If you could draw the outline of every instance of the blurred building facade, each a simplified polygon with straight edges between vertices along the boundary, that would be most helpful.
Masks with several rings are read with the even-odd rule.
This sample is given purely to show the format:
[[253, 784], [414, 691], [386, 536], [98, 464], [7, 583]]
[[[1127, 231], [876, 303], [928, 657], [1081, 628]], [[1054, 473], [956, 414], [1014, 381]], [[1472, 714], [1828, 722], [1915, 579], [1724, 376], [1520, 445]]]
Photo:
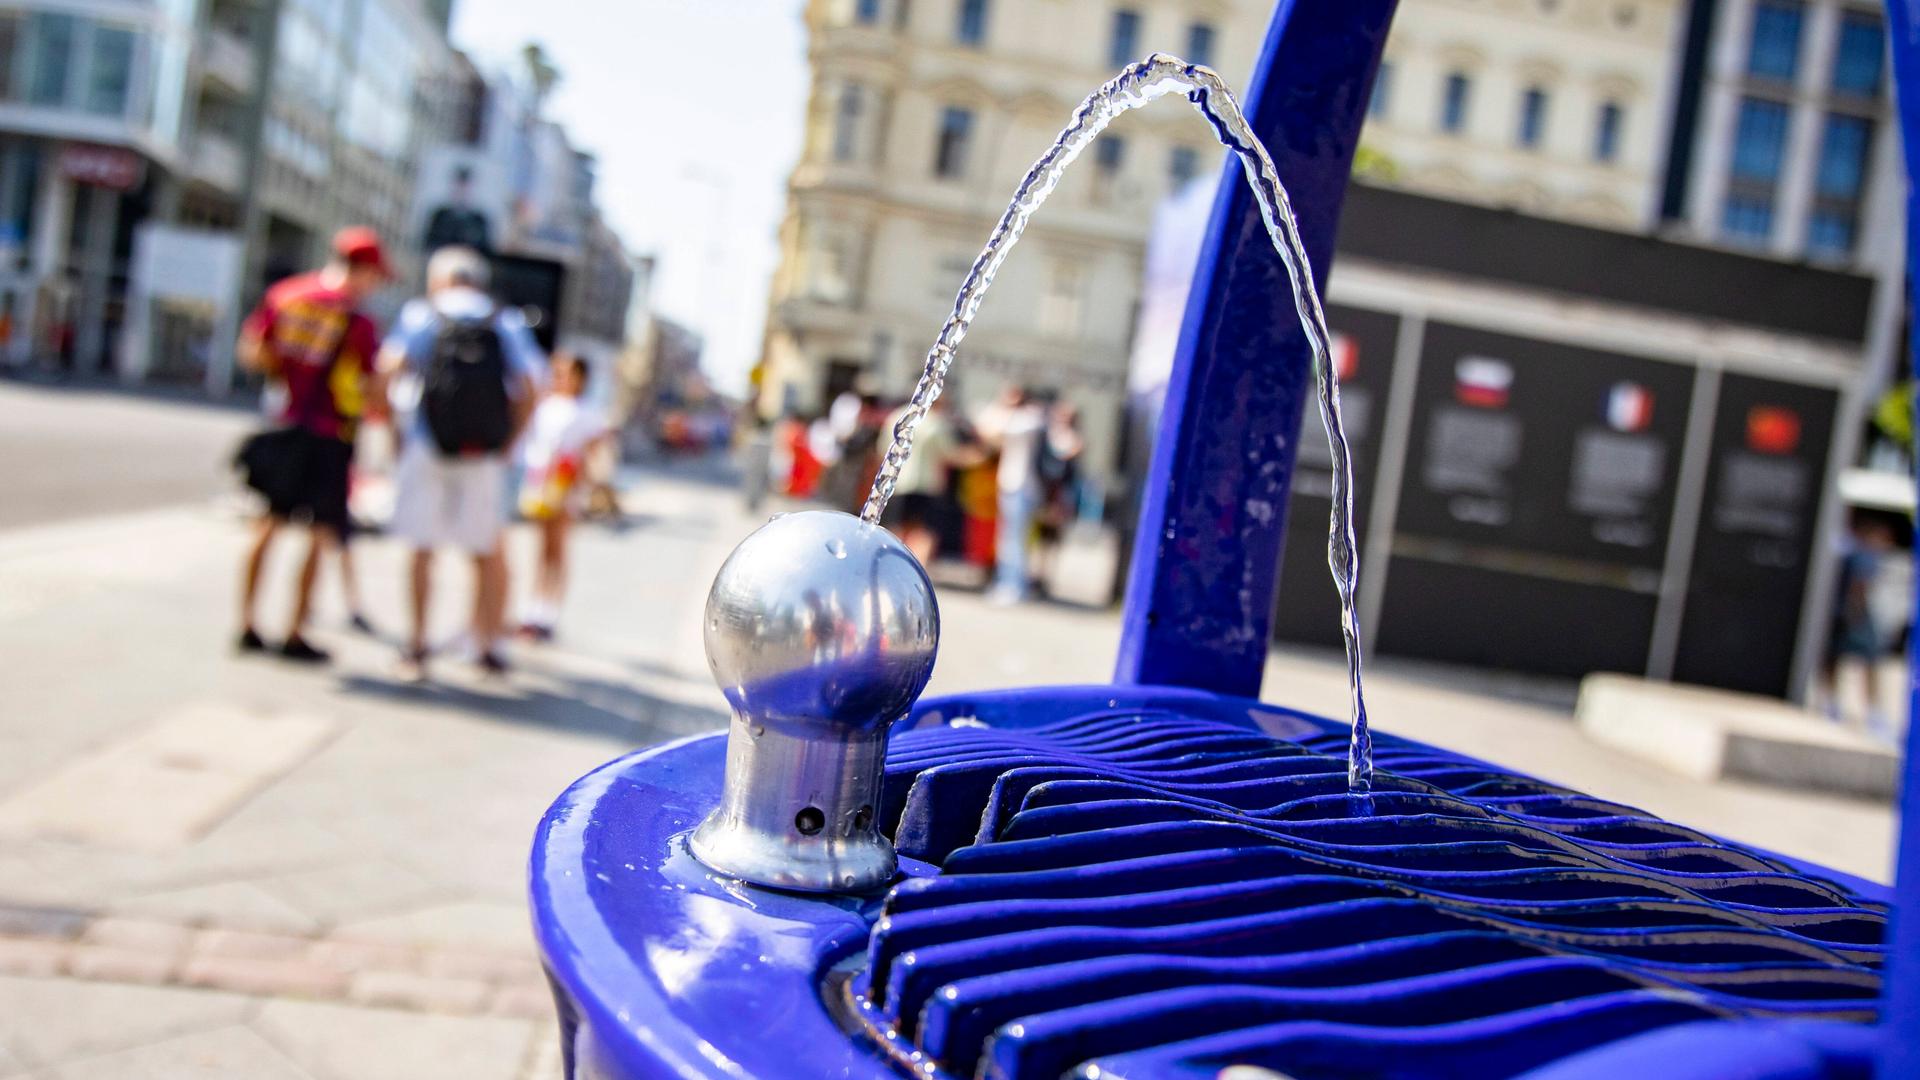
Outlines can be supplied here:
[[[446, 119], [433, 93], [454, 56], [445, 39], [445, 8], [431, 11], [418, 0], [84, 0], [25, 5], [0, 13], [0, 319], [10, 361], [51, 360], [80, 371], [118, 369], [128, 377], [199, 375], [222, 385], [231, 367], [221, 361], [237, 309], [270, 276], [310, 264], [342, 223], [367, 223], [395, 236], [405, 224], [418, 149]], [[396, 244], [395, 260], [410, 270], [418, 253]]]
[[1683, 72], [1662, 214], [1693, 236], [1797, 260], [1871, 270], [1903, 258], [1900, 146], [1889, 91], [1884, 18], [1878, 5], [1857, 0], [1698, 0], [1693, 10], [1689, 60]]
[[1657, 213], [1677, 44], [1686, 20], [1685, 0], [1405, 0], [1398, 9], [1371, 100], [1359, 169], [1369, 181], [1432, 195], [1602, 226], [1633, 229], [1649, 225]]
[[1870, 275], [1879, 281], [1861, 372], [1863, 400], [1900, 371], [1901, 325], [1905, 312], [1905, 189], [1899, 131], [1892, 101], [1885, 24], [1880, 5], [1862, 0], [1694, 0], [1681, 62], [1662, 199], [1663, 230], [1669, 235]]
[[[860, 384], [886, 396], [905, 397], [965, 275], [1019, 180], [1089, 93], [1127, 63], [1159, 50], [1215, 67], [1236, 86], [1245, 83], [1270, 13], [1269, 4], [1151, 0], [1078, 0], [1040, 5], [998, 0], [813, 0], [806, 9], [813, 77], [803, 154], [791, 177], [763, 357], [755, 381], [762, 415], [817, 412], [844, 390]], [[1105, 475], [1115, 458], [1129, 344], [1152, 206], [1195, 178], [1211, 182], [1222, 156], [1206, 125], [1175, 99], [1117, 121], [1067, 176], [1005, 266], [948, 387], [962, 409], [977, 406], [1011, 380], [1056, 393], [1082, 406], [1093, 474]]]
[[610, 376], [628, 336], [629, 308], [636, 294], [637, 262], [605, 219], [597, 200], [597, 174], [594, 156], [576, 147], [563, 127], [541, 115], [542, 92], [518, 73], [480, 71], [468, 63], [450, 86], [441, 140], [425, 149], [405, 234], [424, 251], [451, 242], [482, 248], [495, 262], [497, 284], [514, 302], [539, 309], [536, 330], [548, 346], [568, 348], [586, 355], [610, 380], [595, 393], [611, 389]]

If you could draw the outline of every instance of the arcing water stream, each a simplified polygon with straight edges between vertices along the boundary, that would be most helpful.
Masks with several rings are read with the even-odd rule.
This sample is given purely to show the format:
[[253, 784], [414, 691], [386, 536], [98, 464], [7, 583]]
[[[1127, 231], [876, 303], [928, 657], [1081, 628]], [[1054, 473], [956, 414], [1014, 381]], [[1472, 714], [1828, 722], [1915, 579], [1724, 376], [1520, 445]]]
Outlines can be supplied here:
[[1351, 457], [1341, 417], [1338, 377], [1330, 365], [1330, 335], [1293, 212], [1270, 155], [1256, 138], [1227, 86], [1215, 72], [1157, 52], [1124, 70], [1085, 100], [1067, 127], [1027, 173], [960, 288], [952, 312], [927, 355], [924, 368], [879, 469], [860, 517], [877, 524], [911, 450], [916, 427], [941, 393], [945, 377], [991, 283], [1036, 210], [1054, 190], [1068, 165], [1120, 114], [1174, 92], [1183, 92], [1211, 124], [1219, 140], [1238, 156], [1272, 242], [1290, 277], [1296, 312], [1312, 348], [1320, 412], [1332, 452], [1332, 507], [1329, 537], [1329, 563], [1341, 604], [1343, 634], [1349, 677], [1352, 730], [1348, 774], [1349, 790], [1360, 797], [1371, 793], [1372, 748], [1362, 684], [1362, 658], [1356, 606], [1357, 561]]

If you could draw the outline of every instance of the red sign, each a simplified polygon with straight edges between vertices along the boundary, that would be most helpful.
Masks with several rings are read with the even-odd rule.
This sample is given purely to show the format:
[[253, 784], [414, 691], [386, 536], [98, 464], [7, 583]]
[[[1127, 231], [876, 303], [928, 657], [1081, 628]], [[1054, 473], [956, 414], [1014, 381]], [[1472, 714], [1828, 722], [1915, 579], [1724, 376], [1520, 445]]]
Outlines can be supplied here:
[[1801, 419], [1798, 413], [1786, 407], [1762, 405], [1752, 407], [1747, 414], [1746, 442], [1749, 449], [1760, 454], [1781, 455], [1792, 453], [1798, 448], [1801, 436]]
[[58, 164], [61, 174], [74, 182], [125, 191], [138, 186], [144, 174], [144, 160], [139, 154], [126, 149], [69, 143], [60, 150]]

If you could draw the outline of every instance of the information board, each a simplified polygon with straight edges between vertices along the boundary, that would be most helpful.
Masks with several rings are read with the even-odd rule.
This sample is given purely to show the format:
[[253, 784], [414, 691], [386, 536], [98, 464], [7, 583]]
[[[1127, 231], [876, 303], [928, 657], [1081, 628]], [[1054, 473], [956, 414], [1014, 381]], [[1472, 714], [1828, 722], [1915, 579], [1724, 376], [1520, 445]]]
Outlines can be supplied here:
[[1711, 459], [1693, 554], [1673, 676], [1676, 680], [1773, 695], [1787, 694], [1806, 586], [1815, 549], [1815, 530], [1838, 396], [1833, 389], [1730, 373], [1722, 379], [1714, 420]]
[[[1277, 640], [1339, 647], [1342, 643], [1339, 607], [1326, 556], [1332, 484], [1330, 448], [1315, 397], [1310, 399], [1301, 419], [1300, 440], [1282, 553], [1273, 634]], [[1402, 321], [1397, 315], [1331, 304], [1326, 310], [1333, 341], [1332, 357], [1341, 379], [1342, 413], [1356, 477], [1356, 532], [1364, 555], [1369, 500], [1377, 477], [1380, 451], [1380, 424], [1384, 419]]]
[[1570, 676], [1597, 670], [1644, 671], [1667, 547], [1694, 377], [1685, 365], [1438, 322], [1426, 329], [1377, 642], [1380, 652]]

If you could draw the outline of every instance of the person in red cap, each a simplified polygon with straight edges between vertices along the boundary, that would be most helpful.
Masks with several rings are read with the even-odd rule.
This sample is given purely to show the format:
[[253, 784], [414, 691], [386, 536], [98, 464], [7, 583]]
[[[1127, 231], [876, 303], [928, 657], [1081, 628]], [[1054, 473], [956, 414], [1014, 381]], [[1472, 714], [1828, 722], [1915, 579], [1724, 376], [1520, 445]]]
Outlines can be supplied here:
[[273, 539], [281, 527], [296, 520], [309, 524], [310, 544], [298, 581], [290, 627], [278, 651], [286, 658], [313, 664], [330, 658], [303, 637], [323, 553], [339, 544], [348, 526], [349, 471], [359, 420], [385, 400], [374, 365], [379, 340], [374, 323], [357, 308], [393, 278], [379, 235], [373, 229], [357, 226], [341, 229], [333, 239], [331, 257], [323, 268], [275, 283], [243, 325], [237, 351], [240, 364], [279, 385], [283, 402], [274, 428], [250, 438], [239, 455], [249, 484], [266, 497], [267, 508], [256, 529], [244, 563], [239, 651], [260, 653], [269, 647], [256, 628], [255, 607], [262, 567]]

